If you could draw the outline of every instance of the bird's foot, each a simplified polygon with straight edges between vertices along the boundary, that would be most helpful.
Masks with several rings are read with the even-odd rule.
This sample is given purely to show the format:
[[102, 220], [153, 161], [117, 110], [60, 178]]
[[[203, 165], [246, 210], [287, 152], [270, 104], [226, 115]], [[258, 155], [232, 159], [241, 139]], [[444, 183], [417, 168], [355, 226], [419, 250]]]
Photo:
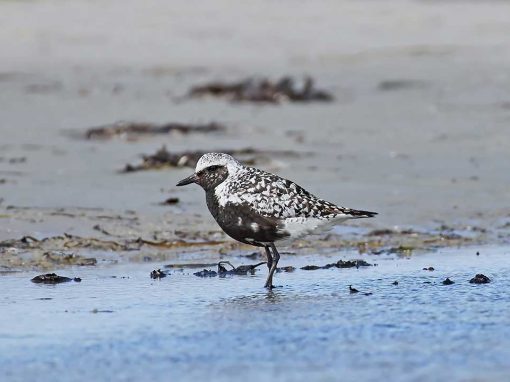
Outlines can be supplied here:
[[271, 284], [273, 283], [266, 282], [265, 286], [264, 287], [270, 290], [271, 290], [276, 287], [273, 285]]

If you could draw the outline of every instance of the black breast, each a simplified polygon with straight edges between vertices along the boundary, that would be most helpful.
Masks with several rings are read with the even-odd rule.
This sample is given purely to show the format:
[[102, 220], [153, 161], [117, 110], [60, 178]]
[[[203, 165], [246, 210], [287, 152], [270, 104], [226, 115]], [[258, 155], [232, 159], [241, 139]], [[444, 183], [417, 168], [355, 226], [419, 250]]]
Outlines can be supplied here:
[[240, 242], [257, 246], [265, 246], [265, 243], [270, 243], [289, 236], [289, 234], [281, 231], [281, 222], [276, 218], [266, 217], [261, 215], [256, 212], [247, 204], [240, 204], [228, 203], [224, 206], [220, 206], [213, 191], [205, 193], [208, 207], [211, 213], [219, 225], [227, 235]]

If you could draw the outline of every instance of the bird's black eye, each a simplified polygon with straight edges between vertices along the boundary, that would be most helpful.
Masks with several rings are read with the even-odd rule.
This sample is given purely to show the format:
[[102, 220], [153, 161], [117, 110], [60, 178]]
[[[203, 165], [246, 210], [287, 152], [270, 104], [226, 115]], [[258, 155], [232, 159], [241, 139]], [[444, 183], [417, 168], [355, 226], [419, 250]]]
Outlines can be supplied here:
[[218, 165], [215, 165], [207, 167], [207, 171], [212, 172], [213, 172], [219, 169], [221, 166]]

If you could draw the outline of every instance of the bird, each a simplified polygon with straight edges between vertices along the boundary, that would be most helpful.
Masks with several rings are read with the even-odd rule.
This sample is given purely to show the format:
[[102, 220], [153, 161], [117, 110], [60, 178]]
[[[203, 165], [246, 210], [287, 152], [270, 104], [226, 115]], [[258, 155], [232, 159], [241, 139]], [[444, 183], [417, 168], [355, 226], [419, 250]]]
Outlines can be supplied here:
[[265, 249], [267, 259], [268, 275], [264, 286], [269, 289], [274, 288], [273, 279], [280, 257], [276, 245], [288, 245], [291, 241], [312, 233], [324, 231], [348, 219], [367, 218], [374, 217], [377, 213], [338, 206], [313, 195], [297, 184], [274, 174], [255, 168], [246, 166], [226, 153], [204, 153], [198, 161], [194, 173], [178, 182], [177, 187], [196, 183], [204, 189], [208, 209], [222, 230], [230, 237], [240, 242]]

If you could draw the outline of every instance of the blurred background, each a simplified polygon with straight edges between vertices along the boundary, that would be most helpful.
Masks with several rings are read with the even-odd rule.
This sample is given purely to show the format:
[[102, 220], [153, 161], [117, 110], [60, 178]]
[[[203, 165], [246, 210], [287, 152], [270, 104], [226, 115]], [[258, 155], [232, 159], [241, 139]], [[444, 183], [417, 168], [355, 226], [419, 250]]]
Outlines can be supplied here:
[[[164, 145], [169, 153], [246, 149], [261, 151], [248, 158], [256, 165], [294, 180], [312, 192], [341, 205], [381, 212], [376, 224], [391, 226], [426, 226], [442, 220], [462, 222], [508, 214], [510, 167], [510, 3], [501, 1], [292, 1], [241, 3], [236, 1], [188, 2], [80, 1], [0, 1], [0, 188], [1, 206], [49, 208], [101, 208], [136, 211], [156, 221], [195, 215], [200, 222], [213, 226], [198, 188], [183, 190], [173, 186], [193, 168], [175, 168], [119, 174], [126, 165], [140, 162], [140, 156], [153, 154]], [[313, 78], [314, 87], [333, 96], [332, 102], [237, 102], [221, 97], [188, 97], [191, 88], [215, 81], [233, 82], [262, 77], [275, 82], [290, 75], [298, 88], [306, 76]], [[87, 129], [121, 122], [161, 125], [169, 123], [198, 124], [218, 123], [225, 127], [221, 132], [150, 134], [131, 140], [122, 135], [103, 140], [86, 139]], [[0, 236], [11, 237], [36, 231], [46, 235], [67, 229], [79, 233], [81, 228], [47, 220], [43, 226], [13, 218], [8, 226], [2, 225]], [[157, 205], [168, 197], [177, 197], [180, 203], [171, 210]]]

